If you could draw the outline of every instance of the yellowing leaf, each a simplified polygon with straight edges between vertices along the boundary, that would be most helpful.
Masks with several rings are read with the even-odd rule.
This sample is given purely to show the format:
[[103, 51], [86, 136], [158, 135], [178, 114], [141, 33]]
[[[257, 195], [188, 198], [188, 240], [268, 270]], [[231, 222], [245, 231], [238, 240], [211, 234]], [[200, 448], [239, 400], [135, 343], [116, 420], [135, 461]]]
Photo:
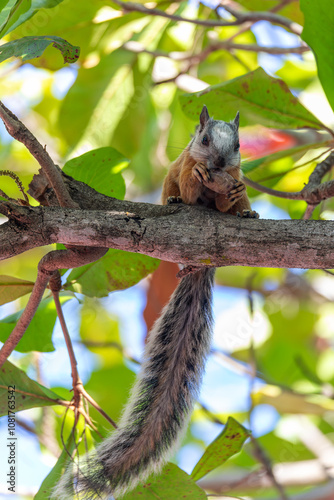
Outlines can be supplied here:
[[23, 280], [12, 276], [0, 275], [0, 305], [10, 302], [26, 294], [31, 292], [34, 285], [34, 283], [29, 281]]
[[266, 385], [251, 395], [254, 404], [268, 404], [277, 409], [280, 413], [301, 414], [323, 415], [326, 411], [334, 411], [334, 401], [321, 395], [306, 395], [289, 392], [282, 389], [277, 386]]

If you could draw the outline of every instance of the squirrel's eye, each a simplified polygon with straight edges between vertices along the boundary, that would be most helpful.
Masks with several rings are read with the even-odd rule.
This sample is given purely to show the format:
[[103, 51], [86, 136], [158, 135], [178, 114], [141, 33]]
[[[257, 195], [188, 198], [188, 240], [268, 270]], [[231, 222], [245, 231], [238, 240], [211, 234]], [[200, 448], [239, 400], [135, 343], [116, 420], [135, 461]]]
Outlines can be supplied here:
[[202, 144], [206, 146], [208, 146], [209, 142], [209, 140], [207, 136], [205, 134], [202, 139]]
[[234, 150], [237, 151], [241, 148], [240, 147], [239, 141], [235, 146]]

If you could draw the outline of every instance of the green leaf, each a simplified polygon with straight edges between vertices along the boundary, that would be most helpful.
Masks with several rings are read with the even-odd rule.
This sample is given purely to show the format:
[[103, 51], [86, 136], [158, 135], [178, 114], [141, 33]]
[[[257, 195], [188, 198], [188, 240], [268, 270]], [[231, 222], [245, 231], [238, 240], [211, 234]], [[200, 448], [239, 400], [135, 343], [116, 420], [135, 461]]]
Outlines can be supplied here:
[[[135, 380], [135, 374], [126, 366], [121, 361], [119, 363], [107, 368], [103, 368], [92, 373], [89, 381], [85, 384], [85, 388], [88, 392], [98, 403], [104, 410], [108, 414], [117, 422], [128, 399], [128, 395]], [[90, 413], [94, 421], [98, 421], [101, 425], [105, 426], [106, 422], [103, 416], [94, 409], [90, 408]], [[109, 380], [108, 384], [105, 383]]]
[[120, 153], [112, 147], [103, 147], [88, 152], [78, 157], [69, 160], [64, 166], [63, 171], [77, 180], [83, 182], [93, 188], [100, 193], [120, 199], [124, 199], [125, 191], [125, 182], [120, 172], [128, 165], [129, 161]]
[[[57, 316], [56, 309], [54, 303], [53, 298], [49, 298], [42, 300], [31, 322], [22, 338], [16, 347], [15, 350], [23, 353], [32, 351], [47, 352], [51, 352], [55, 350], [52, 341], [52, 336], [53, 330]], [[3, 343], [9, 336], [16, 324], [23, 311], [22, 310], [4, 318], [0, 321], [0, 339]], [[73, 298], [61, 296], [61, 302], [63, 303]]]
[[86, 298], [84, 302], [83, 306], [80, 310], [80, 336], [87, 348], [99, 356], [105, 365], [110, 366], [117, 364], [123, 361], [123, 357], [121, 349], [122, 344], [119, 331], [119, 325], [114, 316], [110, 315], [106, 309], [102, 305], [100, 301], [93, 300]]
[[189, 475], [174, 464], [168, 463], [163, 470], [162, 473], [157, 476], [150, 476], [145, 485], [140, 485], [130, 493], [124, 496], [122, 500], [134, 500], [138, 499], [153, 500], [181, 500], [185, 499], [192, 500], [206, 500], [207, 497], [205, 492], [199, 487]]
[[195, 466], [191, 474], [192, 478], [197, 481], [198, 480], [214, 469], [224, 463], [231, 457], [240, 451], [245, 441], [250, 434], [250, 432], [230, 416], [221, 434], [210, 444], [201, 458]]
[[[9, 13], [14, 4], [20, 3], [16, 0], [11, 0], [7, 1], [2, 1], [2, 4], [9, 4], [0, 14], [0, 23], [3, 27], [5, 20], [7, 20], [5, 32], [4, 31], [3, 35], [8, 33], [12, 31], [24, 23], [33, 16], [41, 11], [42, 8], [49, 9], [56, 6], [64, 0], [29, 0], [29, 2], [25, 2], [22, 7], [18, 10], [16, 10], [16, 16], [12, 15], [9, 20]], [[50, 18], [50, 14], [47, 16], [41, 16], [37, 23], [40, 28], [41, 26], [41, 20], [44, 21], [44, 28], [49, 22]], [[59, 14], [59, 12], [55, 11], [51, 11], [55, 15]], [[25, 32], [31, 33], [31, 29]]]
[[68, 92], [63, 101], [60, 109], [58, 125], [67, 143], [73, 147], [80, 140], [88, 140], [90, 144], [100, 145], [102, 138], [105, 145], [109, 141], [113, 131], [122, 116], [128, 109], [128, 105], [134, 90], [133, 85], [131, 67], [137, 56], [129, 51], [118, 49], [103, 57], [97, 65], [91, 68], [80, 68], [75, 82]]
[[301, 37], [312, 49], [315, 55], [318, 71], [318, 75], [329, 102], [334, 111], [334, 88], [333, 84], [334, 78], [334, 33], [333, 29], [334, 21], [334, 12], [332, 0], [322, 0], [316, 4], [311, 0], [300, 0], [300, 6], [305, 18], [303, 31]]
[[82, 293], [91, 297], [103, 297], [108, 295], [112, 291], [125, 289], [134, 285], [153, 271], [158, 267], [160, 260], [139, 254], [113, 249], [109, 249], [106, 255], [96, 262], [72, 270], [67, 280], [65, 287], [76, 292]]
[[237, 110], [240, 110], [240, 122], [242, 126], [262, 124], [267, 127], [282, 128], [296, 128], [309, 127], [319, 129], [326, 127], [294, 97], [285, 83], [281, 80], [273, 78], [266, 74], [261, 67], [254, 71], [221, 84], [210, 87], [201, 92], [181, 95], [181, 104], [186, 115], [194, 120], [198, 120], [203, 104], [208, 107], [209, 113], [214, 114], [216, 119], [230, 120], [234, 118]]
[[0, 46], [0, 63], [11, 57], [22, 57], [22, 61], [27, 61], [41, 56], [46, 48], [51, 45], [59, 50], [62, 54], [64, 59], [64, 63], [74, 63], [79, 58], [80, 48], [72, 45], [62, 38], [54, 36], [42, 36], [36, 37], [26, 37], [12, 41]]
[[23, 280], [13, 277], [4, 275], [0, 275], [0, 305], [10, 302], [26, 294], [31, 292], [34, 285], [34, 283], [29, 281]]
[[37, 493], [34, 497], [34, 500], [50, 500], [52, 492], [57, 483], [64, 472], [72, 454], [76, 447], [76, 443], [75, 440], [71, 434], [64, 448], [55, 465], [50, 472], [43, 481]]
[[254, 170], [260, 166], [263, 167], [268, 165], [275, 161], [289, 156], [293, 156], [295, 160], [299, 159], [304, 153], [310, 150], [329, 146], [329, 142], [320, 142], [312, 144], [305, 144], [301, 145], [288, 149], [279, 151], [269, 155], [259, 158], [252, 160], [246, 160], [242, 162], [241, 167], [244, 174], [246, 174]]
[[[59, 396], [54, 392], [29, 378], [24, 371], [18, 368], [7, 360], [0, 370], [0, 416], [7, 415], [9, 410], [15, 412], [35, 407], [48, 406], [58, 404], [58, 400], [63, 400], [63, 398]], [[15, 386], [15, 398], [8, 398], [9, 394], [10, 386]], [[10, 404], [11, 401], [15, 402], [15, 406]]]
[[9, 2], [6, 7], [2, 10], [0, 18], [1, 22], [0, 31], [0, 39], [8, 32], [10, 27], [14, 25], [21, 17], [24, 14], [31, 8], [31, 0], [17, 0], [14, 2]]

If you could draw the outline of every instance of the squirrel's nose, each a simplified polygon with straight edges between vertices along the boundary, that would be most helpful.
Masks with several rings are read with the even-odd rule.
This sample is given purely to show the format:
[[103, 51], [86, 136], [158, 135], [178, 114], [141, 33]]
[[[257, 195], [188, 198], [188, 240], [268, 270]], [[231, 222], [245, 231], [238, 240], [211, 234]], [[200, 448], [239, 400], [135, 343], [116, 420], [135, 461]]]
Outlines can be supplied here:
[[216, 166], [221, 168], [225, 167], [226, 163], [225, 161], [225, 157], [221, 156], [215, 161], [215, 164]]

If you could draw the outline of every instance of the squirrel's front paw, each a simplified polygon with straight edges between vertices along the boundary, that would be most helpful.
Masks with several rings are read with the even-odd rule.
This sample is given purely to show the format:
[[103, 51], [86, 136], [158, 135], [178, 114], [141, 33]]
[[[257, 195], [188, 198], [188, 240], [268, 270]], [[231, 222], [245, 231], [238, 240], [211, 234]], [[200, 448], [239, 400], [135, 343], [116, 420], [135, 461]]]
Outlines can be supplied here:
[[211, 176], [209, 171], [206, 166], [202, 163], [196, 163], [192, 170], [192, 173], [195, 178], [201, 183], [205, 182], [209, 182], [211, 180]]
[[167, 202], [168, 206], [170, 204], [183, 203], [182, 198], [179, 196], [170, 196], [167, 198]]
[[244, 183], [238, 180], [235, 180], [235, 182], [232, 188], [229, 192], [227, 196], [228, 199], [232, 202], [234, 202], [240, 199], [244, 196], [246, 189], [246, 187]]
[[239, 217], [246, 218], [250, 218], [257, 219], [259, 218], [259, 214], [255, 211], [251, 210], [248, 210], [244, 209], [241, 215], [238, 211], [236, 215]]

